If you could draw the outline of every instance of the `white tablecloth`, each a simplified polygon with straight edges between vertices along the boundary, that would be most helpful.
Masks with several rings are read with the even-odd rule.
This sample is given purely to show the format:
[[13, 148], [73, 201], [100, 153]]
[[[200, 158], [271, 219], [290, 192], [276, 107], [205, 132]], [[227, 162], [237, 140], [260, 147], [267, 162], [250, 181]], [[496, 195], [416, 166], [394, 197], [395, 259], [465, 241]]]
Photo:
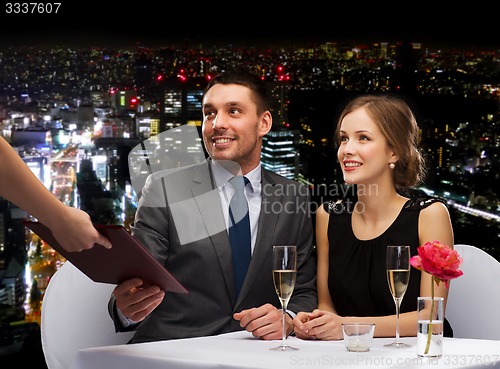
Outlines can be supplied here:
[[287, 340], [292, 345], [300, 349], [296, 351], [279, 352], [268, 349], [278, 345], [280, 341], [265, 341], [254, 338], [247, 332], [243, 331], [216, 336], [145, 343], [91, 348], [81, 350], [77, 353], [71, 369], [165, 369], [254, 368], [258, 369], [303, 368], [398, 368], [500, 368], [500, 341], [444, 338], [443, 355], [440, 359], [419, 358], [416, 353], [416, 338], [402, 338], [406, 342], [412, 344], [413, 348], [397, 349], [383, 346], [394, 339], [386, 338], [374, 339], [371, 351], [362, 353], [347, 352], [342, 341], [306, 341], [291, 337]]

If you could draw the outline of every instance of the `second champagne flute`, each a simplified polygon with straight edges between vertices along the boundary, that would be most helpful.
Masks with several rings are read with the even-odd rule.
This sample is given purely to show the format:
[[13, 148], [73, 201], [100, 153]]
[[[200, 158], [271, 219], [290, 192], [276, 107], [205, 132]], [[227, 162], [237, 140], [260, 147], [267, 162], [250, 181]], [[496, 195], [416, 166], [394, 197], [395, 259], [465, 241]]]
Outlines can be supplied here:
[[286, 311], [288, 303], [295, 287], [297, 268], [297, 255], [296, 246], [273, 246], [273, 278], [275, 289], [282, 306], [282, 343], [278, 346], [270, 349], [273, 350], [283, 351], [290, 350], [298, 350], [298, 349], [287, 344], [286, 325]]
[[394, 342], [384, 345], [386, 346], [400, 348], [412, 346], [401, 341], [400, 342], [399, 325], [400, 306], [408, 285], [410, 276], [410, 246], [387, 246], [386, 263], [387, 277], [389, 288], [395, 302], [396, 308], [396, 337]]

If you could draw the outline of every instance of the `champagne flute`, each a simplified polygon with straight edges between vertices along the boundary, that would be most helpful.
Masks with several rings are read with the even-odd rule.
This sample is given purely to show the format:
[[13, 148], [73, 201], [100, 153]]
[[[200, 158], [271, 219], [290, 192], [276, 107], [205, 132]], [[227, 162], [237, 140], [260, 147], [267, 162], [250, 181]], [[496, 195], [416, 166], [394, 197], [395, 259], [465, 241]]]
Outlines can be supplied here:
[[394, 246], [387, 246], [386, 263], [387, 277], [389, 288], [395, 302], [396, 308], [396, 334], [395, 341], [384, 346], [396, 347], [397, 348], [411, 347], [412, 346], [401, 341], [400, 342], [399, 325], [400, 305], [408, 286], [410, 275], [410, 246]]
[[275, 289], [282, 307], [282, 341], [280, 345], [270, 349], [273, 350], [281, 351], [292, 350], [298, 350], [298, 349], [287, 344], [286, 325], [286, 311], [288, 303], [295, 287], [297, 268], [297, 255], [296, 246], [273, 246], [273, 278]]

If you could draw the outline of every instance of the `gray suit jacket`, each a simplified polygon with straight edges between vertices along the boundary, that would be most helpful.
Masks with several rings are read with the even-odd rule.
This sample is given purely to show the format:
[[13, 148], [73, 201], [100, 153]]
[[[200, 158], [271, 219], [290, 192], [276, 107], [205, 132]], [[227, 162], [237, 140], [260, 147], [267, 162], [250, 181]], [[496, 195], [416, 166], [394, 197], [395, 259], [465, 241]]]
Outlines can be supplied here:
[[292, 311], [310, 311], [317, 307], [316, 280], [316, 265], [313, 253], [313, 233], [308, 191], [306, 187], [269, 171], [262, 169], [262, 202], [256, 243], [249, 268], [239, 296], [235, 297], [230, 245], [218, 191], [213, 183], [208, 161], [196, 165], [154, 174], [148, 179], [140, 199], [132, 232], [152, 253], [188, 290], [188, 294], [166, 293], [163, 302], [143, 321], [137, 326], [123, 328], [113, 307], [109, 308], [117, 331], [137, 330], [131, 342], [140, 342], [221, 334], [242, 329], [231, 316], [235, 312], [269, 303], [279, 308], [280, 304], [274, 288], [272, 273], [272, 245], [298, 245], [298, 269], [295, 289], [287, 308]]

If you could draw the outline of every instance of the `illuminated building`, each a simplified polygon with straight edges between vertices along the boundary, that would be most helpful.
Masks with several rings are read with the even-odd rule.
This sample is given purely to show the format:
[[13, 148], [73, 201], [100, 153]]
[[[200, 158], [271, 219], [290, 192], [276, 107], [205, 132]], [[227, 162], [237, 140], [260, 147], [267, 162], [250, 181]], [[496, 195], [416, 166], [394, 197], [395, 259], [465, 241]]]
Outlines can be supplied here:
[[299, 139], [300, 135], [298, 131], [294, 130], [283, 130], [279, 131], [270, 131], [263, 139], [263, 144], [261, 156], [262, 167], [290, 179], [298, 179], [299, 171], [299, 162], [300, 158], [299, 149]]

